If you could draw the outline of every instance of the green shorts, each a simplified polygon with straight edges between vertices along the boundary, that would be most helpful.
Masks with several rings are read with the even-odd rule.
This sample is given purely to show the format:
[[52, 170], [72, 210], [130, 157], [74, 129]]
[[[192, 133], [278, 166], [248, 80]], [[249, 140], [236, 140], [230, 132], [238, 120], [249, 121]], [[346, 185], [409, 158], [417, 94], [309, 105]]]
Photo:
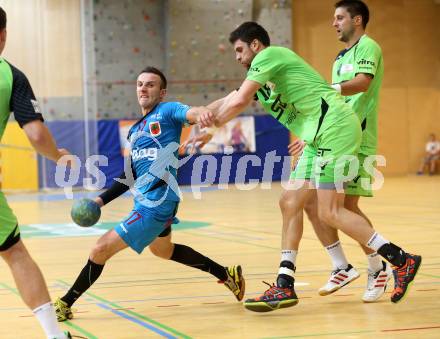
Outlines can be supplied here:
[[358, 155], [359, 165], [359, 170], [356, 177], [348, 183], [345, 189], [345, 194], [350, 195], [368, 197], [372, 197], [373, 195], [371, 186], [373, 182], [373, 176], [367, 172], [364, 166], [364, 162], [367, 157], [367, 155], [359, 153]]
[[12, 210], [9, 206], [5, 197], [1, 191], [0, 193], [0, 250], [6, 250], [14, 244], [19, 240], [19, 229], [17, 226], [17, 219]]
[[303, 152], [290, 176], [290, 180], [309, 180], [314, 184], [316, 188], [325, 189], [334, 189], [343, 190], [348, 182], [357, 176], [358, 166], [357, 155], [361, 141], [361, 127], [358, 119], [354, 114], [347, 117], [341, 121], [329, 127], [310, 144], [306, 145]]

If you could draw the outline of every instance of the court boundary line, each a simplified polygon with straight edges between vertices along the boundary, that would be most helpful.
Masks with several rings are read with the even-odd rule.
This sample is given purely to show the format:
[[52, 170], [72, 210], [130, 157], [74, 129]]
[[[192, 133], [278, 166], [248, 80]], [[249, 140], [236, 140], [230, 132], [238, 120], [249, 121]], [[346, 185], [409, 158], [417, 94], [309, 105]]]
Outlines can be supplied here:
[[[122, 311], [132, 316], [146, 321], [153, 325], [157, 326], [175, 335], [180, 338], [187, 339], [191, 339], [193, 338], [171, 327], [161, 323], [160, 322], [148, 317], [133, 311], [126, 309]], [[100, 302], [114, 307], [114, 308], [123, 309], [124, 307], [117, 304], [99, 296], [87, 291], [85, 294], [96, 300]], [[67, 287], [71, 287], [68, 283], [62, 280], [58, 279], [57, 281]]]
[[97, 303], [96, 305], [104, 309], [108, 310], [117, 315], [132, 322], [148, 329], [163, 337], [170, 339], [174, 339], [178, 337], [176, 337], [156, 327], [155, 327], [148, 323], [140, 320], [125, 313], [120, 310], [113, 309], [107, 305], [101, 303]]

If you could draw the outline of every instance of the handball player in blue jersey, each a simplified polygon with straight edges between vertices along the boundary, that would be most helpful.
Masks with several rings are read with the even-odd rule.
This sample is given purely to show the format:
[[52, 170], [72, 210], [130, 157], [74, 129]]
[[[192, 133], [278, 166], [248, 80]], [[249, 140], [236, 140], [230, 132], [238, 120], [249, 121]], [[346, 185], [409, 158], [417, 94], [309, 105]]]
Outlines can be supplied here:
[[88, 261], [67, 293], [55, 302], [58, 321], [63, 321], [74, 318], [70, 307], [99, 277], [107, 260], [120, 251], [128, 247], [140, 254], [148, 246], [154, 255], [208, 272], [225, 284], [239, 301], [243, 298], [245, 285], [240, 266], [224, 267], [186, 245], [174, 244], [171, 240], [171, 225], [178, 222], [176, 215], [180, 199], [180, 193], [177, 183], [178, 151], [182, 128], [187, 124], [196, 124], [201, 113], [216, 109], [216, 102], [206, 107], [192, 107], [176, 102], [162, 102], [166, 95], [167, 81], [162, 72], [153, 67], [147, 67], [139, 75], [137, 81], [137, 98], [142, 111], [142, 117], [130, 129], [128, 137], [131, 147], [129, 161], [120, 177], [115, 180], [111, 187], [94, 200], [102, 207], [130, 189], [134, 196], [134, 207], [127, 217], [117, 226], [100, 237], [91, 251]]

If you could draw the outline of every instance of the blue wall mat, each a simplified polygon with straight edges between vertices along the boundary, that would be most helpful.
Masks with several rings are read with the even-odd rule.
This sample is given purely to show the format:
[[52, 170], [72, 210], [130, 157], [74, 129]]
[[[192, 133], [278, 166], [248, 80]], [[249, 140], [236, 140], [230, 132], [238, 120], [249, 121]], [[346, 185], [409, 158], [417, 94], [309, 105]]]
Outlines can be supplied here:
[[[254, 154], [238, 153], [230, 155], [218, 154], [213, 154], [211, 158], [212, 163], [215, 168], [215, 178], [208, 178], [215, 183], [234, 183], [237, 175], [237, 164], [243, 156], [258, 158], [261, 163], [255, 166], [248, 162], [245, 173], [238, 173], [247, 182], [251, 179], [257, 179], [261, 181], [263, 177], [264, 161], [267, 153], [275, 151], [277, 156], [288, 157], [287, 148], [289, 141], [289, 132], [273, 118], [267, 115], [255, 115], [256, 141], [257, 152]], [[108, 166], [99, 166], [106, 178], [105, 188], [112, 184], [113, 178], [119, 176], [123, 169], [123, 158], [120, 151], [119, 130], [119, 120], [102, 120], [97, 123], [98, 145], [98, 152], [108, 158]], [[73, 153], [79, 156], [82, 163], [79, 180], [75, 186], [82, 186], [85, 172], [84, 164], [85, 160], [84, 121], [48, 122], [49, 128], [53, 134], [59, 146], [69, 149]], [[187, 185], [199, 181], [205, 181], [207, 172], [207, 163], [200, 160], [206, 159], [206, 155], [194, 155], [179, 169], [178, 180], [179, 184]], [[58, 187], [55, 183], [55, 166], [52, 162], [46, 161], [46, 170], [42, 171], [42, 164], [39, 160], [40, 187], [42, 187], [43, 175], [46, 175], [46, 187]], [[275, 182], [281, 179], [283, 163], [283, 159], [275, 163], [271, 175], [264, 178]], [[221, 166], [231, 160], [231, 168], [230, 175], [220, 178]], [[192, 173], [199, 173], [195, 179], [191, 179]]]
[[107, 156], [108, 160], [108, 166], [104, 167], [105, 166], [100, 167], [100, 170], [105, 174], [106, 178], [106, 187], [110, 186], [114, 178], [119, 176], [122, 172], [124, 163], [123, 158], [121, 154], [121, 147], [119, 139], [119, 120], [102, 120], [98, 122], [98, 131], [99, 139], [98, 146], [99, 154]]
[[[49, 122], [45, 122], [55, 139], [59, 148], [67, 148], [71, 153], [76, 155], [80, 158], [82, 166], [81, 165], [79, 180], [74, 186], [82, 186], [83, 180], [85, 173], [84, 162], [85, 164], [85, 158], [84, 121], [51, 121]], [[39, 156], [38, 167], [39, 165], [39, 186], [53, 188], [57, 187], [55, 180], [55, 175], [56, 167], [55, 163]]]
[[[81, 120], [79, 121], [73, 120], [75, 121], [53, 121], [45, 122], [54, 137], [59, 148], [66, 148], [73, 154], [79, 157], [81, 165], [78, 168], [79, 172], [79, 176], [73, 186], [83, 186], [83, 179], [87, 177], [85, 168], [86, 158], [86, 149], [88, 149], [90, 155], [98, 155], [98, 150], [97, 121], [93, 120], [89, 121], [88, 128], [89, 140], [86, 146], [85, 133], [85, 121]], [[39, 183], [40, 187], [56, 188], [60, 187], [56, 183], [55, 177], [56, 169], [55, 163], [39, 156]], [[92, 180], [93, 185], [97, 181], [95, 177], [88, 175]], [[65, 179], [66, 181], [68, 179], [66, 174]]]

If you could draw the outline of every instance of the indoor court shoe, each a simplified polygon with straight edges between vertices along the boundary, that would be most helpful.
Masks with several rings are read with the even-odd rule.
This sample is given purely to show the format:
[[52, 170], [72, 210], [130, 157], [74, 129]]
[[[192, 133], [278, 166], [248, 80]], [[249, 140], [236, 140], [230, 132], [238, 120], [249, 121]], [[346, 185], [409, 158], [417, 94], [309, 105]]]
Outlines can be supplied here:
[[283, 308], [294, 306], [299, 302], [298, 298], [294, 290], [294, 287], [290, 288], [284, 288], [278, 287], [273, 284], [271, 285], [265, 281], [264, 283], [271, 287], [260, 296], [255, 298], [247, 299], [244, 303], [244, 307], [249, 310], [256, 312], [267, 312]]
[[383, 267], [382, 269], [376, 272], [371, 272], [373, 271], [368, 270], [368, 276], [367, 287], [362, 298], [363, 301], [367, 303], [377, 301], [384, 293], [386, 289], [388, 281], [392, 278], [392, 270], [389, 264], [382, 261]]
[[58, 322], [62, 322], [73, 318], [73, 314], [71, 308], [63, 301], [59, 298], [58, 297], [54, 304], [54, 306]]
[[225, 268], [227, 273], [228, 277], [226, 281], [219, 281], [219, 283], [223, 283], [234, 295], [237, 299], [238, 301], [242, 301], [245, 291], [245, 280], [242, 274], [242, 270], [240, 265], [233, 265], [235, 266], [227, 267]]
[[353, 266], [349, 264], [346, 269], [337, 269], [332, 272], [329, 279], [326, 284], [318, 290], [319, 295], [324, 296], [331, 294], [335, 292], [344, 286], [357, 279], [360, 275]]
[[402, 300], [405, 296], [411, 284], [414, 279], [421, 264], [422, 258], [421, 256], [406, 253], [406, 260], [405, 264], [401, 267], [393, 266], [393, 273], [395, 281], [394, 288], [391, 296], [391, 300], [393, 303], [397, 303]]

